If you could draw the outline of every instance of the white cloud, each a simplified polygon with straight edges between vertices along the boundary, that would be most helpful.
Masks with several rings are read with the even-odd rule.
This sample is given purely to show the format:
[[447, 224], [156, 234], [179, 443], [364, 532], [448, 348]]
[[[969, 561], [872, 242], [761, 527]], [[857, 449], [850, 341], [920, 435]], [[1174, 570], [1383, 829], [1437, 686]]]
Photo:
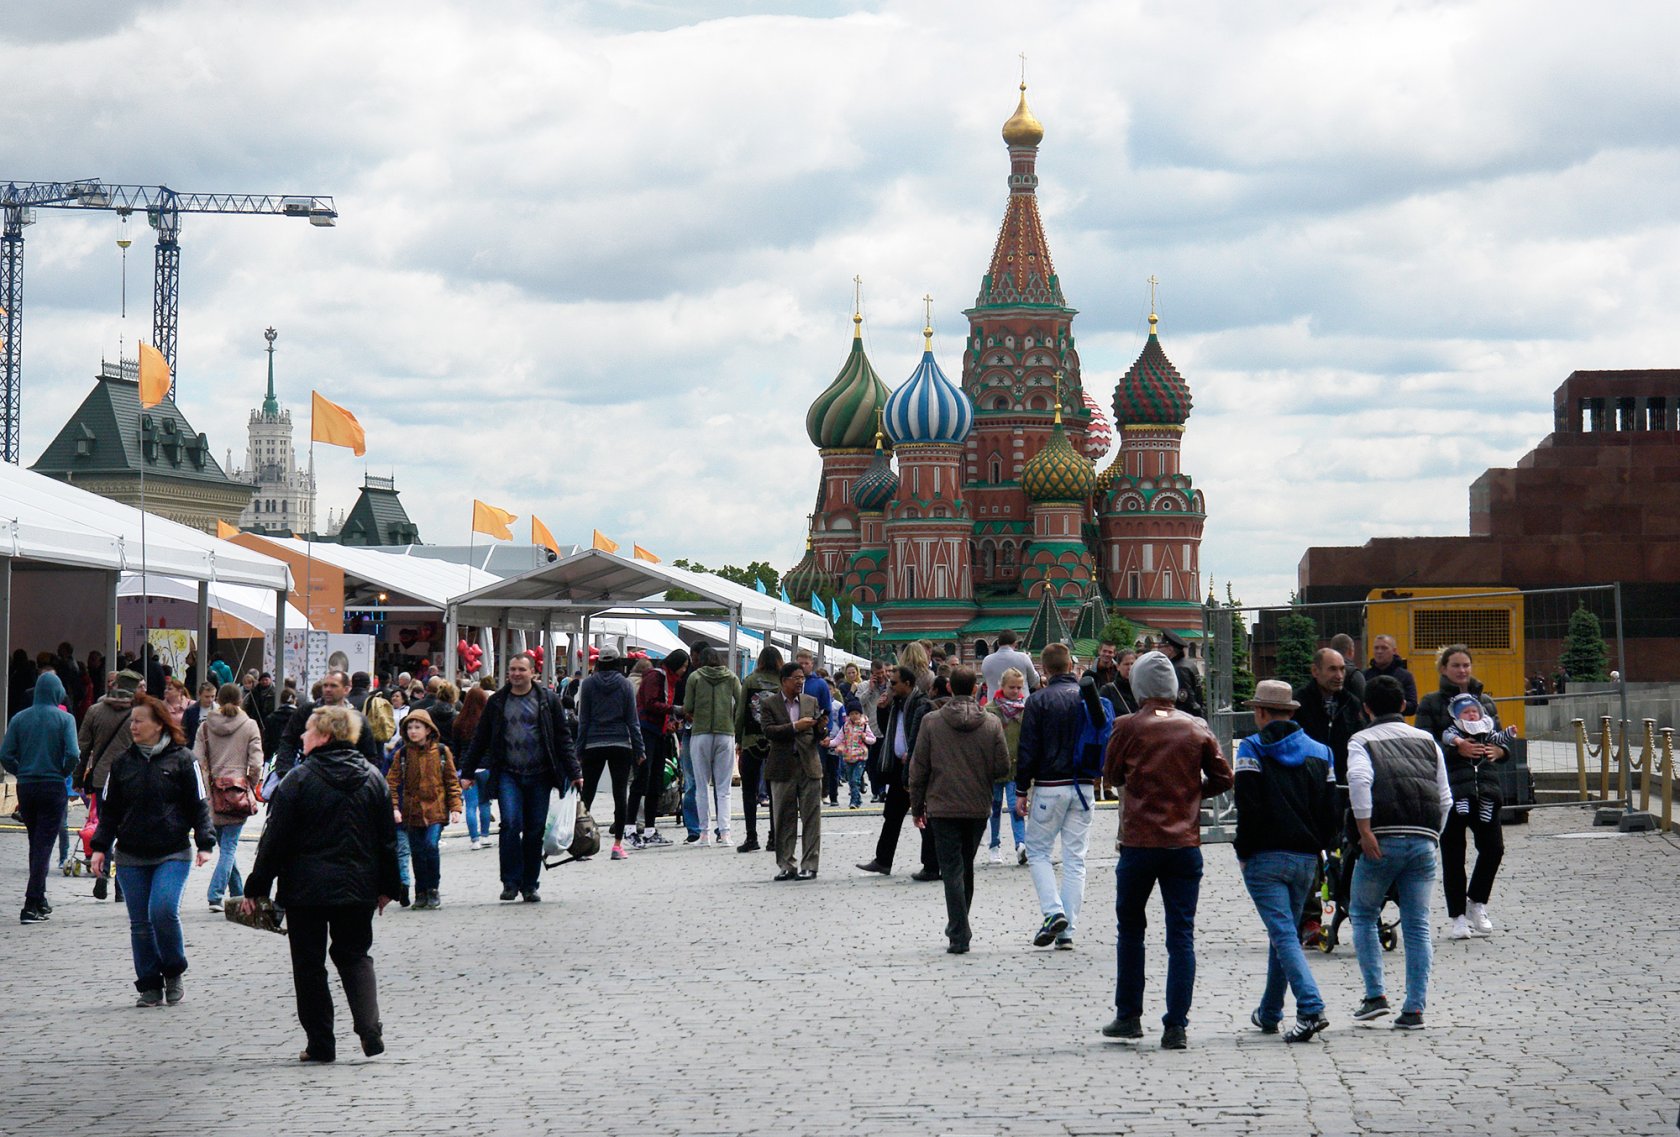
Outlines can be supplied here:
[[[263, 380], [262, 327], [276, 325], [281, 398], [299, 409], [314, 385], [356, 409], [370, 430], [369, 471], [392, 471], [428, 540], [463, 540], [472, 496], [542, 518], [563, 540], [603, 531], [702, 561], [795, 560], [818, 473], [802, 415], [846, 353], [852, 275], [865, 277], [866, 346], [885, 381], [899, 383], [920, 353], [921, 295], [935, 296], [936, 349], [949, 374], [1002, 212], [1008, 163], [996, 130], [1013, 108], [1016, 52], [1027, 52], [1033, 107], [1045, 124], [1041, 201], [1090, 387], [1103, 402], [1142, 346], [1149, 274], [1162, 278], [1163, 343], [1194, 389], [1184, 462], [1211, 504], [1203, 564], [1251, 602], [1282, 599], [1304, 548], [1388, 534], [1465, 532], [1468, 484], [1487, 466], [1512, 463], [1549, 429], [1551, 391], [1572, 369], [1680, 364], [1672, 306], [1680, 265], [1680, 104], [1669, 75], [1678, 10], [1657, 2], [1622, 5], [1581, 34], [1578, 9], [1554, 2], [1189, 4], [1047, 3], [1024, 31], [1018, 4], [506, 4], [489, 14], [444, 3], [304, 2], [273, 9], [161, 0], [112, 15], [108, 5], [66, 2], [0, 28], [8, 177], [166, 183], [184, 190], [331, 193], [343, 216], [333, 231], [278, 219], [189, 217], [183, 234], [180, 366], [185, 410], [220, 450], [239, 452]], [[99, 358], [149, 328], [152, 238], [133, 221], [126, 334], [119, 325], [115, 218], [44, 210], [27, 240], [24, 454], [31, 461], [84, 393]], [[325, 505], [349, 505], [363, 462], [319, 450]]]

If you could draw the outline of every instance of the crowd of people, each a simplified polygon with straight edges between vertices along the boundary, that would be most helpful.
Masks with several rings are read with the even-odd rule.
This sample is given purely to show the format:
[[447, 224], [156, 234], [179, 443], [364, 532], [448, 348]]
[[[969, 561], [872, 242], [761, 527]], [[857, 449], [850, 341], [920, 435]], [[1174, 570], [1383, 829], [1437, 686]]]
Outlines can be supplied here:
[[[881, 803], [883, 824], [864, 873], [890, 875], [907, 818], [918, 840], [914, 880], [944, 883], [947, 951], [969, 952], [976, 859], [989, 834], [989, 861], [1002, 864], [1002, 821], [1007, 814], [1017, 863], [1027, 867], [1039, 908], [1027, 937], [1035, 947], [1072, 950], [1080, 933], [1086, 860], [1097, 803], [1118, 796], [1115, 1017], [1102, 1034], [1121, 1041], [1142, 1038], [1146, 901], [1160, 888], [1168, 959], [1162, 1047], [1185, 1047], [1193, 989], [1203, 801], [1234, 790], [1238, 865], [1268, 938], [1266, 980], [1252, 1025], [1278, 1034], [1287, 990], [1297, 1002], [1287, 1042], [1310, 1041], [1330, 1023], [1302, 949], [1350, 919], [1365, 990], [1355, 1020], [1389, 1014], [1376, 921], [1385, 901], [1397, 901], [1406, 949], [1406, 992], [1395, 1026], [1422, 1027], [1430, 965], [1430, 898], [1439, 871], [1454, 938], [1491, 933], [1488, 905], [1502, 852], [1497, 764], [1512, 746], [1462, 644], [1441, 650], [1437, 688], [1419, 699], [1412, 676], [1380, 637], [1368, 669], [1349, 669], [1346, 637], [1317, 652], [1308, 684], [1261, 681], [1250, 703], [1256, 724], [1228, 761], [1206, 720], [1198, 676], [1175, 636], [1142, 653], [1107, 642], [1083, 668], [1063, 643], [1030, 657], [1006, 630], [976, 669], [931, 643], [830, 676], [805, 649], [789, 660], [768, 646], [742, 679], [704, 642], [656, 661], [601, 648], [588, 671], [549, 687], [529, 652], [508, 659], [503, 683], [483, 677], [463, 692], [442, 675], [326, 673], [303, 698], [257, 671], [236, 682], [224, 659], [213, 661], [193, 701], [146, 655], [104, 672], [69, 649], [30, 662], [29, 704], [7, 725], [0, 761], [15, 777], [30, 850], [22, 923], [48, 921], [47, 876], [72, 792], [88, 800], [86, 850], [96, 899], [113, 883], [128, 912], [138, 1006], [179, 1003], [188, 964], [179, 910], [190, 867], [216, 857], [206, 897], [213, 912], [279, 907], [288, 922], [305, 1062], [335, 1058], [326, 959], [338, 967], [364, 1053], [384, 1049], [371, 950], [373, 915], [393, 902], [424, 912], [441, 908], [443, 828], [466, 821], [469, 850], [488, 848], [495, 828], [502, 902], [540, 903], [545, 829], [554, 795], [576, 793], [588, 811], [603, 780], [612, 790], [611, 861], [675, 843], [658, 826], [668, 816], [686, 846], [772, 852], [776, 882], [815, 882], [821, 871], [823, 805]], [[267, 803], [254, 863], [241, 874], [240, 835]], [[1337, 918], [1324, 929], [1318, 897], [1327, 872]], [[730, 786], [738, 777], [745, 833], [736, 844]], [[1477, 843], [1475, 871], [1465, 878], [1466, 838]]]

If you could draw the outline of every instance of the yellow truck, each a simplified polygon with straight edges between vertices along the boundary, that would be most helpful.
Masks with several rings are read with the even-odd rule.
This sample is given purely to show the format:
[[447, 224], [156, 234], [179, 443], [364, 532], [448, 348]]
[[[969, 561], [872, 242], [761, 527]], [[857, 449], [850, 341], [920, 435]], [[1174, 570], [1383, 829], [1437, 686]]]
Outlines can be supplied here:
[[1435, 659], [1441, 647], [1462, 642], [1473, 652], [1474, 672], [1488, 696], [1497, 699], [1501, 724], [1515, 727], [1526, 737], [1523, 695], [1526, 687], [1523, 595], [1516, 589], [1466, 586], [1453, 588], [1428, 587], [1373, 590], [1367, 595], [1365, 648], [1379, 635], [1392, 636], [1398, 652], [1416, 679], [1420, 696], [1436, 689], [1440, 678]]

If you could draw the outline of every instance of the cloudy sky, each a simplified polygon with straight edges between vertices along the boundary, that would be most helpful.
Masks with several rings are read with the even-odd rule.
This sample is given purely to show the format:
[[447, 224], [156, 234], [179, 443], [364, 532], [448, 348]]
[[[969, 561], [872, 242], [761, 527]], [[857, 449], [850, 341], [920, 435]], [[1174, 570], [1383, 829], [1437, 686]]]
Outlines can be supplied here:
[[[301, 409], [312, 386], [354, 409], [369, 430], [368, 472], [394, 474], [426, 541], [465, 541], [472, 497], [542, 518], [561, 539], [587, 541], [590, 529], [705, 562], [796, 559], [819, 467], [802, 416], [847, 352], [853, 275], [864, 277], [866, 347], [890, 386], [916, 364], [923, 292], [935, 297], [935, 349], [951, 375], [1006, 198], [1007, 157], [997, 130], [1012, 111], [1024, 51], [1032, 106], [1047, 129], [1039, 160], [1042, 210], [1091, 387], [1105, 403], [1145, 338], [1149, 275], [1159, 276], [1163, 343], [1195, 393], [1183, 464], [1208, 496], [1203, 568], [1252, 603], [1286, 599], [1304, 548], [1383, 535], [1465, 533], [1468, 484], [1486, 467], [1513, 463], [1549, 429], [1551, 391], [1574, 369], [1680, 366], [1680, 96], [1672, 80], [1680, 7], [1658, 0], [1602, 6], [1520, 2], [850, 3], [457, 3], [0, 0], [0, 179], [166, 184], [180, 191], [331, 194], [342, 215], [336, 230], [278, 218], [185, 218], [178, 367], [182, 407], [217, 450], [243, 454], [245, 417], [262, 395], [264, 326], [277, 326], [281, 401]], [[116, 216], [43, 210], [27, 235], [23, 456], [31, 463], [86, 391], [100, 360], [149, 331], [152, 233], [132, 222], [127, 333], [120, 322]], [[352, 503], [363, 461], [320, 448], [323, 506]]]

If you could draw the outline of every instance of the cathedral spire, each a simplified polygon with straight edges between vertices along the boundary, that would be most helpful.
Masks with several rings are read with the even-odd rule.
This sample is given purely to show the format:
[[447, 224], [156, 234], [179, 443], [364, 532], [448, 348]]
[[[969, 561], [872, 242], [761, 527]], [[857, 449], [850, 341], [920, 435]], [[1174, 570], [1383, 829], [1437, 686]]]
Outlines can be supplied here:
[[278, 417], [279, 411], [274, 385], [274, 342], [277, 337], [276, 329], [271, 326], [265, 330], [264, 335], [267, 342], [268, 368], [266, 395], [261, 408], [264, 417]]
[[1045, 130], [1026, 103], [1026, 85], [1023, 80], [1017, 110], [1003, 125], [1002, 134], [1010, 156], [1009, 196], [991, 262], [976, 300], [975, 307], [1067, 306], [1053, 266], [1036, 199], [1036, 155]]

